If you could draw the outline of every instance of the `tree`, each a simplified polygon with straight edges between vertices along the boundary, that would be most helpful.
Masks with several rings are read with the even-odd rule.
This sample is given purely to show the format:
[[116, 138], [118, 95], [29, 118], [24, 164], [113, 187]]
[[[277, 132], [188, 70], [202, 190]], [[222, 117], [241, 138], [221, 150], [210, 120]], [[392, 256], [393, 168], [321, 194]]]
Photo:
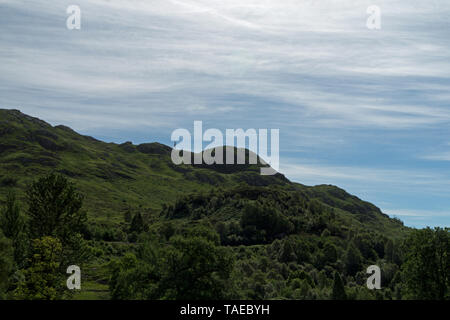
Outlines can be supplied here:
[[164, 237], [165, 240], [169, 240], [174, 234], [175, 232], [175, 228], [172, 222], [168, 221], [164, 221], [166, 222], [163, 222], [159, 230], [160, 234]]
[[157, 260], [148, 260], [141, 256], [139, 260], [134, 253], [126, 253], [120, 260], [112, 262], [111, 266], [112, 272], [111, 279], [109, 283], [111, 295], [112, 299], [116, 300], [133, 299], [157, 299], [161, 298], [158, 288], [160, 277], [159, 265]]
[[29, 224], [29, 233], [31, 239], [38, 239], [49, 236], [59, 239], [62, 245], [62, 251], [61, 260], [66, 264], [73, 264], [80, 263], [83, 259], [83, 240], [80, 235], [85, 227], [85, 223], [87, 219], [86, 212], [81, 210], [83, 197], [77, 192], [75, 186], [64, 177], [62, 175], [50, 174], [31, 184], [27, 193]]
[[139, 213], [139, 212], [135, 214], [131, 222], [130, 229], [130, 233], [135, 232], [139, 234], [140, 233], [143, 231], [144, 231], [144, 222], [141, 213]]
[[415, 299], [434, 300], [450, 299], [449, 285], [450, 287], [450, 228], [437, 228], [433, 229], [427, 228], [420, 230], [414, 230], [406, 241], [406, 246], [407, 250], [405, 264], [402, 266], [406, 284], [408, 297]]
[[125, 222], [130, 223], [132, 219], [132, 214], [131, 209], [129, 209], [125, 211], [124, 214], [124, 218]]
[[323, 251], [325, 258], [326, 263], [333, 263], [337, 261], [337, 250], [335, 246], [331, 243], [327, 242], [324, 247]]
[[386, 242], [385, 247], [385, 257], [388, 262], [393, 262], [394, 260], [394, 244], [392, 240], [390, 239]]
[[357, 248], [352, 244], [354, 243], [350, 243], [346, 252], [345, 257], [345, 263], [347, 274], [353, 276], [359, 271], [361, 271], [362, 265], [362, 259], [361, 254]]
[[6, 204], [2, 211], [1, 209], [0, 216], [0, 227], [3, 231], [4, 235], [12, 241], [14, 252], [14, 259], [16, 263], [19, 267], [23, 266], [26, 254], [27, 248], [27, 241], [25, 231], [25, 221], [24, 217], [20, 214], [20, 210], [19, 206], [17, 202], [15, 193], [11, 192], [7, 194]]
[[165, 266], [161, 284], [165, 298], [179, 300], [196, 299], [223, 299], [227, 297], [230, 277], [233, 269], [233, 258], [231, 253], [227, 248], [221, 247], [216, 243], [204, 237], [188, 237], [174, 236], [171, 240], [171, 247], [168, 248], [164, 255]]
[[295, 261], [297, 260], [297, 256], [295, 254], [294, 247], [290, 238], [288, 238], [283, 241], [280, 254], [279, 257], [280, 262], [286, 263], [288, 262]]
[[81, 210], [83, 197], [77, 192], [74, 184], [69, 182], [63, 175], [50, 174], [31, 184], [27, 193], [27, 198], [29, 207], [28, 212], [30, 219], [30, 234], [33, 239], [40, 238], [44, 236], [56, 236], [64, 242], [66, 238], [73, 234], [81, 231], [86, 219], [86, 213]]
[[347, 298], [343, 282], [338, 272], [335, 272], [334, 277], [333, 289], [332, 294], [332, 299], [335, 300], [346, 300]]
[[258, 203], [247, 203], [244, 208], [244, 211], [240, 220], [241, 226], [244, 231], [244, 234], [250, 242], [257, 243], [273, 241], [275, 238], [290, 234], [294, 229], [293, 224], [282, 214], [275, 208], [265, 205], [261, 205]]
[[62, 290], [64, 282], [62, 277], [62, 273], [58, 272], [60, 264], [59, 260], [62, 250], [62, 246], [59, 239], [46, 236], [39, 239], [34, 239], [32, 245], [32, 255], [29, 268], [23, 270], [24, 279], [20, 282], [14, 292], [14, 296], [18, 299], [25, 300], [54, 300], [60, 298], [62, 294]]
[[3, 231], [4, 235], [8, 238], [13, 240], [18, 238], [20, 233], [23, 231], [24, 225], [24, 220], [20, 214], [20, 210], [19, 206], [17, 202], [15, 193], [9, 192], [6, 199], [6, 204], [0, 215], [0, 226]]
[[10, 240], [6, 238], [0, 230], [0, 300], [4, 298], [9, 285], [9, 276], [13, 266], [13, 249]]
[[171, 237], [168, 246], [161, 249], [153, 239], [149, 239], [147, 234], [143, 237], [137, 251], [137, 256], [131, 253], [126, 255], [119, 261], [113, 263], [110, 285], [113, 299], [168, 299], [172, 300], [189, 299], [222, 299], [230, 297], [231, 275], [234, 261], [231, 252], [226, 248], [220, 246], [218, 234], [202, 227], [188, 229], [184, 236], [178, 235]]

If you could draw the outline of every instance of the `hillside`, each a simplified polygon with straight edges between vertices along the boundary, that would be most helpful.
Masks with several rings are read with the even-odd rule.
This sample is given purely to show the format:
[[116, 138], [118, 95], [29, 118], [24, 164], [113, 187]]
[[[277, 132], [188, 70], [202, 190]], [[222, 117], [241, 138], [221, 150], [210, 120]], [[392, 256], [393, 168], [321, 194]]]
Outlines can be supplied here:
[[[200, 225], [207, 226], [219, 234], [221, 245], [232, 249], [239, 256], [240, 246], [245, 246], [260, 258], [268, 257], [275, 265], [263, 272], [269, 278], [272, 271], [283, 264], [297, 264], [307, 272], [330, 266], [325, 279], [333, 278], [332, 270], [343, 270], [345, 264], [343, 257], [351, 242], [355, 243], [365, 264], [385, 258], [385, 246], [404, 238], [409, 231], [401, 222], [382, 213], [379, 208], [331, 185], [309, 186], [291, 182], [281, 174], [261, 176], [257, 165], [210, 166], [206, 165], [174, 165], [170, 159], [171, 148], [156, 142], [137, 145], [128, 142], [121, 144], [107, 143], [82, 135], [63, 125], [54, 126], [16, 110], [0, 109], [0, 205], [4, 202], [8, 191], [15, 190], [24, 209], [26, 186], [40, 177], [52, 172], [60, 173], [74, 183], [84, 196], [84, 210], [88, 212], [89, 224], [84, 235], [96, 253], [86, 272], [88, 283], [80, 298], [103, 298], [109, 295], [110, 277], [108, 263], [133, 249], [140, 233], [154, 234], [163, 245], [173, 235]], [[270, 295], [256, 295], [253, 289], [241, 293], [237, 298], [261, 298], [292, 297], [291, 293], [275, 292]], [[131, 231], [131, 217], [141, 215], [145, 228]], [[327, 261], [325, 240], [333, 244], [336, 257]], [[301, 250], [289, 257], [279, 253], [292, 241], [292, 251]], [[248, 257], [238, 259], [240, 272], [244, 272]], [[248, 277], [239, 284], [247, 287], [252, 281], [253, 273], [249, 271]], [[285, 282], [289, 280], [289, 272], [285, 270]], [[302, 248], [303, 241], [308, 249]]]
[[139, 207], [151, 212], [159, 212], [163, 203], [170, 203], [180, 195], [209, 190], [217, 186], [230, 187], [243, 183], [253, 186], [281, 185], [288, 190], [299, 190], [331, 207], [335, 207], [341, 212], [361, 223], [373, 222], [374, 229], [379, 221], [383, 225], [391, 221], [394, 228], [398, 224], [390, 220], [376, 207], [357, 198], [334, 186], [323, 186], [309, 187], [292, 183], [282, 175], [270, 176], [260, 176], [258, 167], [247, 165], [222, 166], [177, 166], [172, 163], [170, 157], [171, 148], [156, 142], [134, 145], [130, 142], [119, 144], [102, 142], [88, 136], [81, 135], [67, 127], [60, 125], [54, 127], [39, 119], [24, 114], [19, 111], [0, 109], [0, 194], [4, 197], [6, 190], [11, 187], [22, 191], [29, 182], [46, 173], [53, 171], [60, 173], [75, 181], [82, 192], [86, 196], [85, 205], [91, 217], [107, 222], [120, 222], [122, 217], [121, 212], [132, 207]]
[[65, 126], [52, 126], [43, 121], [23, 114], [16, 110], [0, 110], [0, 194], [5, 195], [5, 190], [11, 186], [21, 191], [30, 181], [48, 172], [54, 171], [62, 174], [75, 181], [86, 197], [86, 208], [92, 217], [110, 222], [118, 222], [121, 217], [120, 212], [132, 206], [144, 208], [150, 212], [158, 212], [162, 204], [173, 200], [177, 195], [198, 191], [207, 190], [216, 185], [234, 185], [243, 181], [256, 185], [284, 184], [288, 181], [282, 177], [261, 177], [257, 170], [248, 166], [236, 166], [227, 174], [213, 167], [174, 166], [170, 158], [171, 147], [156, 143], [150, 143], [135, 145], [129, 142], [118, 144], [101, 142], [91, 137], [80, 135]]

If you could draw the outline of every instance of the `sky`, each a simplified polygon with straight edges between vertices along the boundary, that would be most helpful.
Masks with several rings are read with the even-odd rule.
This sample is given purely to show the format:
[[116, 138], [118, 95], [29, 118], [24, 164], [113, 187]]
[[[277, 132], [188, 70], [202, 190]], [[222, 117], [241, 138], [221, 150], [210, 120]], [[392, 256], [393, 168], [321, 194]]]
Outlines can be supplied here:
[[[171, 133], [178, 128], [193, 130], [194, 120], [203, 121], [204, 128], [233, 129], [280, 129], [280, 171], [293, 181], [308, 185], [334, 184], [381, 208], [383, 212], [401, 219], [408, 227], [450, 226], [450, 2], [443, 0], [314, 0], [67, 0], [52, 1], [0, 0], [0, 108], [17, 109], [55, 125], [64, 124], [79, 132], [109, 142], [131, 141], [136, 144], [156, 141], [171, 145]], [[81, 29], [69, 30], [66, 26], [69, 5], [78, 5], [81, 10]], [[372, 5], [380, 7], [381, 29], [369, 29], [367, 8]]]

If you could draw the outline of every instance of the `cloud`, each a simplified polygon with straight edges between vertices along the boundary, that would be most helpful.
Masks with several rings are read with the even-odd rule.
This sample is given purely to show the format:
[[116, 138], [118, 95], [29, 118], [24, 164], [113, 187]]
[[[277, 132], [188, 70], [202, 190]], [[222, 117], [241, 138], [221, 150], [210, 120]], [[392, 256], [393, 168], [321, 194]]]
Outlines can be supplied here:
[[436, 212], [436, 211], [417, 210], [403, 209], [386, 209], [386, 213], [393, 216], [400, 216], [415, 217], [419, 217], [424, 218], [432, 216], [439, 217], [444, 217], [448, 216], [449, 212], [447, 211]]
[[388, 169], [372, 167], [352, 166], [339, 166], [316, 163], [303, 159], [292, 159], [280, 158], [280, 171], [285, 174], [293, 181], [308, 185], [331, 184], [339, 186], [347, 191], [375, 204], [385, 213], [393, 217], [400, 217], [409, 226], [421, 228], [427, 226], [448, 226], [450, 214], [448, 207], [448, 191], [450, 187], [450, 175], [446, 172], [435, 172], [431, 169], [413, 170], [409, 168], [405, 169]]
[[[115, 130], [122, 132], [123, 140], [141, 140], [153, 137], [167, 141], [175, 128], [190, 128], [194, 120], [201, 120], [210, 128], [279, 128], [282, 140], [279, 148], [293, 160], [287, 168], [288, 177], [311, 182], [342, 183], [356, 192], [383, 188], [383, 182], [397, 186], [406, 197], [409, 182], [417, 196], [420, 187], [427, 191], [427, 202], [434, 191], [448, 190], [448, 178], [440, 173], [449, 171], [445, 164], [425, 160], [448, 160], [447, 152], [436, 150], [450, 134], [450, 52], [449, 3], [442, 0], [423, 1], [380, 0], [376, 3], [382, 10], [382, 30], [366, 29], [367, 7], [375, 3], [368, 0], [324, 1], [272, 0], [77, 0], [82, 12], [81, 30], [66, 30], [66, 8], [74, 3], [65, 0], [56, 2], [3, 0], [0, 21], [0, 107], [19, 109], [57, 124], [66, 124], [83, 133], [106, 137]], [[419, 165], [418, 154], [426, 154]]]
[[[0, 84], [5, 90], [9, 86], [35, 87], [72, 96], [119, 99], [125, 95], [129, 110], [136, 110], [136, 117], [144, 107], [156, 114], [163, 110], [181, 112], [184, 108], [192, 110], [201, 106], [214, 110], [227, 102], [225, 96], [233, 95], [267, 101], [288, 106], [296, 119], [306, 118], [312, 126], [366, 126], [386, 128], [406, 128], [428, 126], [448, 121], [449, 114], [442, 101], [438, 106], [431, 96], [405, 104], [396, 96], [399, 91], [407, 92], [428, 78], [448, 78], [449, 60], [445, 50], [448, 45], [447, 31], [428, 33], [421, 23], [414, 22], [419, 14], [435, 24], [443, 23], [448, 6], [439, 6], [441, 14], [434, 13], [436, 3], [415, 6], [401, 1], [380, 2], [385, 26], [377, 33], [365, 28], [367, 1], [303, 1], [222, 1], [126, 1], [122, 0], [106, 1], [78, 1], [82, 11], [82, 28], [78, 33], [65, 30], [65, 2], [54, 6], [33, 1], [26, 3], [7, 1], [7, 9], [14, 14], [3, 20], [1, 42], [9, 48], [0, 55], [2, 60]], [[280, 115], [266, 108], [268, 116], [276, 119]], [[5, 97], [3, 104], [14, 103], [14, 99]], [[249, 102], [243, 112], [251, 117], [250, 109]], [[238, 121], [235, 114], [229, 114], [229, 120]], [[33, 103], [30, 93], [28, 105]]]
[[414, 227], [420, 228], [427, 227], [439, 227], [448, 226], [447, 220], [449, 215], [449, 211], [440, 211], [422, 210], [400, 209], [385, 209], [382, 211], [392, 217], [400, 218], [402, 220], [408, 221], [408, 225]]
[[425, 155], [419, 158], [421, 158], [421, 159], [437, 161], [450, 161], [450, 151], [446, 152], [440, 153], [439, 154]]
[[298, 158], [292, 159], [282, 158], [280, 161], [280, 171], [293, 179], [293, 180], [312, 185], [334, 183], [338, 185], [363, 185], [369, 182], [372, 187], [377, 188], [381, 187], [385, 189], [388, 184], [388, 188], [407, 189], [411, 191], [415, 189], [420, 192], [433, 191], [445, 193], [446, 191], [441, 189], [443, 186], [450, 187], [450, 175], [446, 174], [439, 174], [425, 170], [418, 171], [395, 169], [386, 169], [370, 167], [352, 166], [332, 166], [334, 165], [308, 163], [308, 160], [303, 160]]

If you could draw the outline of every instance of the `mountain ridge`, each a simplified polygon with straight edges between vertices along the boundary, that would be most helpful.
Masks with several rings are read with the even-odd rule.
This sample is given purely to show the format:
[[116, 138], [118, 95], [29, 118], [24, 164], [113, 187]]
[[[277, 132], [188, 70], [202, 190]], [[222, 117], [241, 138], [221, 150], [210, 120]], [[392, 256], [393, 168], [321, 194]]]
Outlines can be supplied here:
[[278, 187], [293, 192], [302, 192], [312, 199], [316, 199], [326, 206], [337, 209], [345, 217], [363, 226], [369, 222], [375, 230], [384, 230], [377, 223], [393, 225], [387, 229], [397, 229], [398, 222], [391, 219], [376, 206], [349, 194], [344, 190], [332, 185], [305, 186], [291, 181], [280, 173], [273, 176], [260, 176], [259, 170], [260, 165], [237, 165], [231, 166], [211, 165], [175, 165], [171, 162], [170, 155], [172, 148], [157, 142], [136, 145], [128, 141], [120, 144], [103, 142], [92, 137], [80, 134], [65, 125], [51, 125], [40, 119], [24, 114], [18, 110], [0, 109], [0, 201], [5, 197], [7, 188], [17, 189], [20, 197], [28, 184], [35, 178], [50, 172], [57, 172], [74, 180], [86, 197], [86, 208], [92, 218], [106, 224], [116, 224], [121, 222], [123, 212], [131, 207], [140, 208], [149, 214], [158, 214], [164, 205], [192, 193], [204, 192], [221, 187], [234, 188], [242, 184], [255, 187]]

